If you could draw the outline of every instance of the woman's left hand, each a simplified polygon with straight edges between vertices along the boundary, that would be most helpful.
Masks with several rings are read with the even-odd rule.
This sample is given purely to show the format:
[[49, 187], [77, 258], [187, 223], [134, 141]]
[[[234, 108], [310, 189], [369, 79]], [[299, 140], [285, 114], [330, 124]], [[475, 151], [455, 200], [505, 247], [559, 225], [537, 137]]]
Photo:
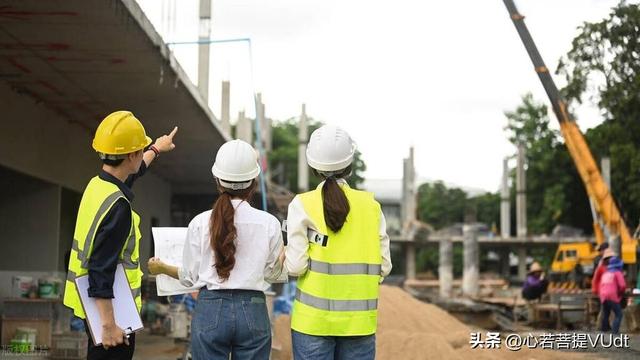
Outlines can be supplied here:
[[149, 270], [150, 274], [154, 275], [163, 274], [164, 272], [164, 265], [165, 265], [160, 259], [156, 257], [151, 257], [153, 258], [150, 258], [147, 265]]

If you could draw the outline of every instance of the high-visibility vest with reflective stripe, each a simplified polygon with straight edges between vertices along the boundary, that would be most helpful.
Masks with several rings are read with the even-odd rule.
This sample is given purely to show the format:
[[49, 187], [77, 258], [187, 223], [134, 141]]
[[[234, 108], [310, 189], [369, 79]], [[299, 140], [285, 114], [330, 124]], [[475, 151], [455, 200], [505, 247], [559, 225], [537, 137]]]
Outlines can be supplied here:
[[325, 241], [310, 241], [308, 253], [310, 259], [308, 271], [298, 279], [296, 298], [293, 306], [291, 324], [292, 329], [305, 334], [320, 336], [348, 336], [369, 335], [376, 332], [377, 322], [377, 309], [381, 263], [381, 256], [379, 230], [380, 220], [380, 206], [374, 199], [372, 194], [351, 189], [346, 185], [341, 185], [350, 205], [350, 211], [342, 229], [337, 233], [332, 232], [325, 224], [321, 189], [316, 190], [299, 195], [306, 212], [319, 232], [329, 236]]
[[[118, 199], [122, 198], [129, 201], [115, 184], [103, 180], [98, 177], [94, 177], [87, 186], [83, 195], [79, 208], [69, 262], [67, 279], [65, 284], [64, 305], [73, 309], [75, 315], [84, 319], [85, 315], [75, 284], [74, 278], [88, 274], [89, 259], [92, 252], [95, 235], [103, 219]], [[139, 265], [139, 243], [142, 235], [139, 230], [140, 218], [132, 209], [132, 226], [128, 237], [123, 248], [120, 253], [119, 262], [123, 264], [133, 296], [140, 312], [141, 306], [141, 294], [140, 290], [142, 277], [142, 272]]]

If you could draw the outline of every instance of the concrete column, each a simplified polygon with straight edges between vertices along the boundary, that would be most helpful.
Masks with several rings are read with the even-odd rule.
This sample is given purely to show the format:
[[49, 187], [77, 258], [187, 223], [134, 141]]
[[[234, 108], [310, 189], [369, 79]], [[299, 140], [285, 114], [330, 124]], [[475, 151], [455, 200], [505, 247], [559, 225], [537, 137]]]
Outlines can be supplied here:
[[403, 173], [402, 196], [402, 203], [401, 211], [403, 231], [404, 235], [408, 237], [412, 225], [416, 219], [416, 205], [415, 182], [414, 153], [414, 149], [412, 146], [410, 149], [409, 157], [403, 160]]
[[511, 226], [510, 221], [510, 196], [508, 184], [509, 171], [508, 162], [508, 158], [503, 159], [503, 172], [501, 190], [501, 208], [500, 212], [501, 222], [500, 228], [501, 232], [501, 237], [506, 238], [510, 237]]
[[260, 134], [262, 143], [264, 150], [268, 152], [272, 150], [271, 133], [271, 119], [266, 118], [265, 111], [266, 106], [262, 100], [262, 96], [260, 92], [257, 95], [257, 108], [256, 121], [260, 121]]
[[510, 252], [508, 248], [506, 249], [502, 249], [499, 251], [500, 257], [500, 271], [502, 276], [506, 278], [510, 278]]
[[453, 241], [448, 237], [447, 239], [441, 239], [439, 245], [439, 266], [438, 271], [440, 298], [450, 298], [452, 294], [453, 270]]
[[307, 164], [306, 155], [306, 150], [309, 136], [308, 133], [308, 121], [306, 113], [306, 105], [302, 103], [302, 112], [300, 117], [299, 126], [298, 139], [299, 143], [298, 152], [298, 192], [303, 192], [308, 191], [309, 185], [309, 169]]
[[238, 117], [236, 128], [236, 138], [244, 141], [251, 144], [253, 139], [253, 132], [252, 123], [251, 119], [246, 118], [244, 111], [240, 111]]
[[[617, 254], [621, 254], [621, 247], [620, 240], [619, 236], [614, 236], [609, 229], [605, 226], [601, 226], [604, 236], [605, 241], [609, 242], [610, 246]], [[610, 157], [603, 157], [601, 160], [601, 172], [604, 180], [610, 192], [611, 192], [611, 172]], [[592, 212], [593, 210], [593, 202], [592, 205]]]
[[206, 42], [210, 40], [211, 30], [211, 22], [212, 0], [200, 0], [199, 7], [199, 23], [200, 27], [199, 32], [199, 41], [202, 43], [198, 47], [198, 89], [208, 105], [209, 75], [210, 51], [210, 45]]
[[527, 272], [527, 266], [526, 262], [527, 254], [526, 247], [522, 246], [518, 248], [518, 254], [517, 252], [518, 260], [518, 279], [521, 280], [525, 280]]
[[462, 291], [464, 296], [477, 296], [479, 291], [479, 247], [476, 227], [471, 225], [463, 225], [463, 272]]
[[517, 195], [516, 196], [516, 211], [517, 233], [517, 237], [526, 237], [527, 233], [527, 224], [526, 201], [526, 182], [525, 169], [526, 149], [524, 145], [520, 144], [518, 147], [517, 161], [516, 186]]
[[416, 255], [415, 244], [413, 241], [405, 242], [405, 252], [406, 260], [405, 258], [406, 270], [406, 279], [416, 279]]
[[230, 135], [230, 124], [230, 81], [223, 81], [222, 84], [221, 112], [221, 123], [223, 131]]

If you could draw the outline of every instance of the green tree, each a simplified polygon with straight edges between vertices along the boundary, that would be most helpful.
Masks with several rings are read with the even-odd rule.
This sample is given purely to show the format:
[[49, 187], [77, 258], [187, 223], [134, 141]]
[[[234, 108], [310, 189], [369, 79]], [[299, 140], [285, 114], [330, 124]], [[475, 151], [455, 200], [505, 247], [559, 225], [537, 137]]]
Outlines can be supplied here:
[[611, 157], [611, 169], [612, 191], [628, 223], [636, 224], [640, 213], [640, 98], [640, 35], [640, 6], [622, 1], [611, 12], [608, 17], [599, 22], [583, 24], [580, 28], [580, 34], [572, 41], [572, 50], [560, 61], [558, 72], [566, 77], [567, 85], [562, 91], [572, 108], [588, 100], [596, 103], [601, 110], [606, 121], [586, 133], [587, 141], [597, 160], [604, 156]]
[[[536, 102], [531, 94], [527, 94], [522, 97], [522, 102], [515, 110], [504, 113], [508, 120], [506, 129], [510, 141], [516, 146], [521, 143], [526, 149], [526, 176], [528, 227], [529, 232], [533, 234], [549, 233], [557, 223], [569, 223], [574, 226], [587, 227], [590, 222], [576, 224], [572, 215], [576, 209], [572, 204], [583, 204], [586, 198], [576, 170], [566, 149], [560, 141], [560, 136], [559, 132], [550, 128], [547, 107], [543, 104]], [[582, 201], [574, 201], [568, 198], [567, 188], [578, 185], [582, 192]], [[515, 204], [515, 189], [512, 189], [512, 203]], [[515, 171], [512, 176], [515, 185]], [[585, 213], [579, 210], [580, 215]]]
[[434, 183], [426, 183], [421, 185], [418, 190], [418, 218], [422, 221], [432, 225], [436, 230], [457, 223], [462, 222], [464, 218], [467, 195], [463, 190], [456, 188], [448, 189], [442, 181], [437, 181]]
[[[272, 145], [273, 150], [268, 154], [269, 164], [271, 171], [271, 175], [275, 181], [294, 192], [299, 192], [298, 185], [298, 127], [297, 118], [293, 118], [280, 122], [275, 122], [272, 129]], [[353, 188], [359, 188], [364, 180], [362, 173], [366, 170], [366, 165], [360, 152], [356, 151], [352, 165], [353, 171], [352, 176], [346, 180]], [[320, 183], [321, 179], [313, 175], [313, 171], [310, 171], [309, 182], [309, 188], [313, 189]], [[309, 117], [309, 134], [324, 124]]]

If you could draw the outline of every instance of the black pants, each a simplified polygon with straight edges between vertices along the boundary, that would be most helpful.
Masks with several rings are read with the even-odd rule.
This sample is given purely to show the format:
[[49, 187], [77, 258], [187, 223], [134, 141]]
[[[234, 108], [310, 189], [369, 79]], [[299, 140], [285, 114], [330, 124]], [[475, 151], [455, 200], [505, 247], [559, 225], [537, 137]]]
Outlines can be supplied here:
[[129, 345], [124, 344], [114, 347], [112, 347], [107, 350], [101, 345], [97, 346], [94, 345], [89, 330], [88, 325], [85, 320], [85, 327], [88, 337], [88, 345], [87, 360], [132, 360], [135, 348], [135, 333], [130, 334], [128, 341], [129, 341]]

